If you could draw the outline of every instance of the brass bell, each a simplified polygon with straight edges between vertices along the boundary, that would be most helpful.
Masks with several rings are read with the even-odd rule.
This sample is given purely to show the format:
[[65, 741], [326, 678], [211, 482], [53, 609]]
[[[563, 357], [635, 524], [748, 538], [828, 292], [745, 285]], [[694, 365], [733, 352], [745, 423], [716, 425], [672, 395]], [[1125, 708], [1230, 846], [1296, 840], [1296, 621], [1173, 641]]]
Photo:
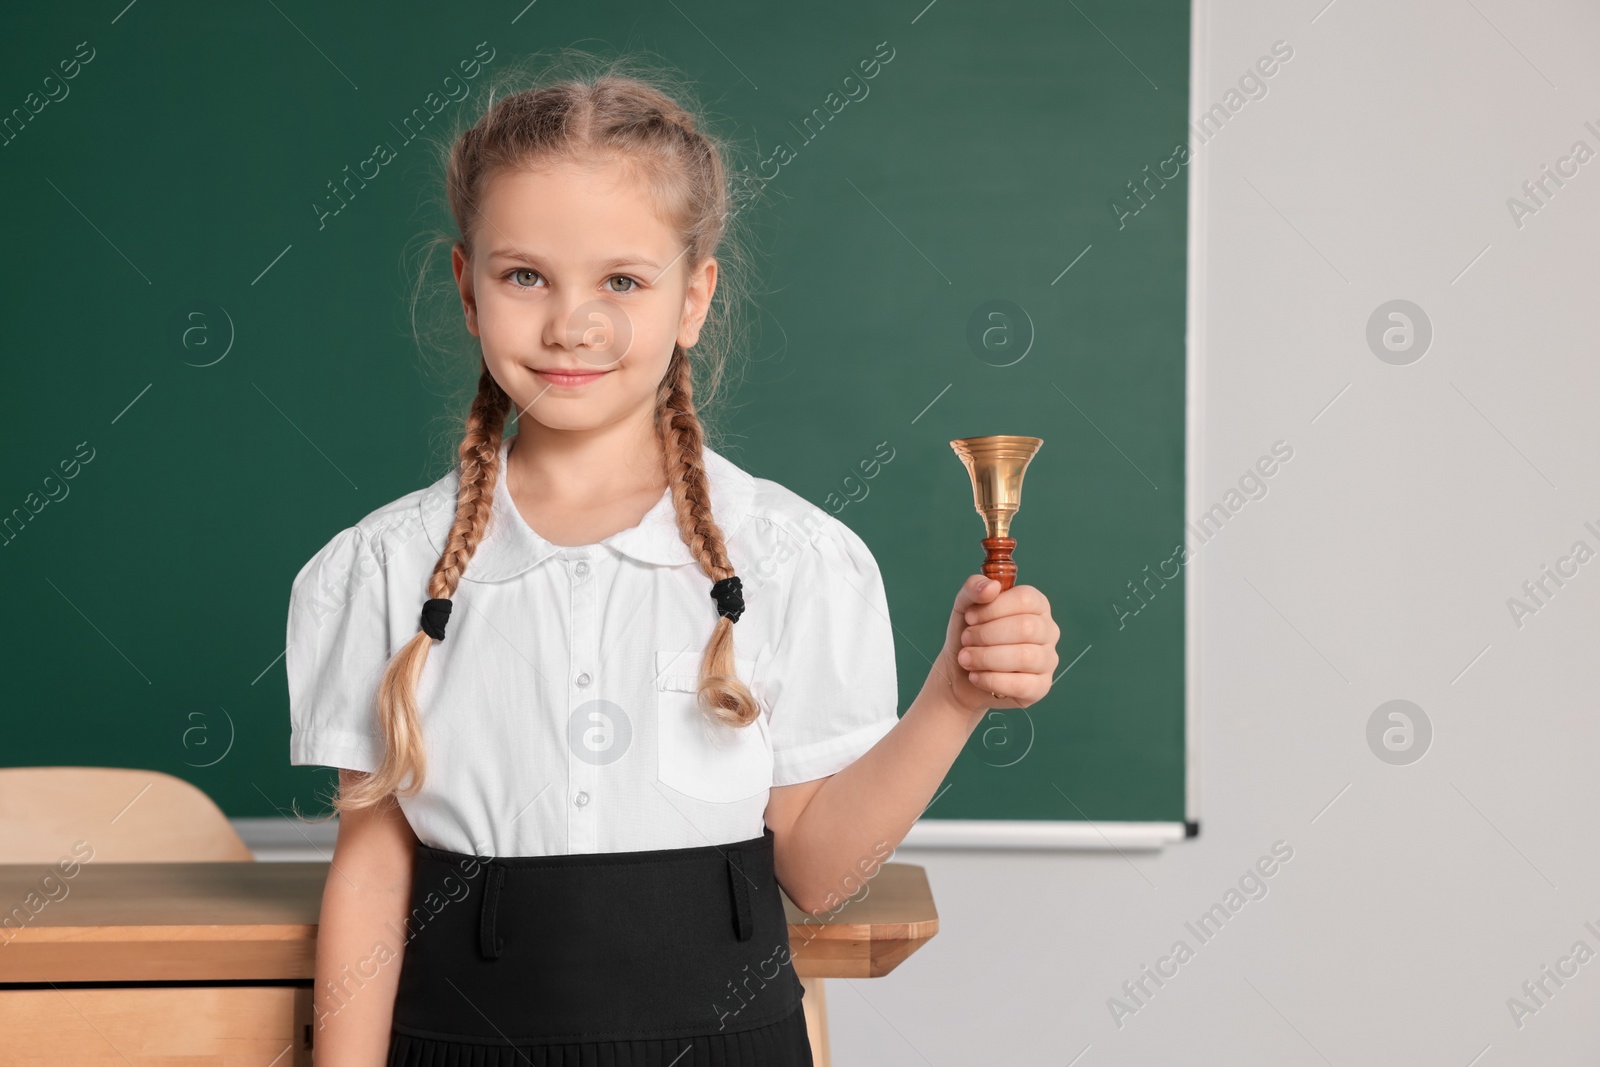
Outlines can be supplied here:
[[986, 577], [1000, 581], [1002, 591], [1014, 586], [1017, 569], [1011, 555], [1017, 541], [1009, 535], [1011, 519], [1019, 509], [1023, 476], [1029, 462], [1042, 446], [1041, 438], [1013, 435], [991, 435], [954, 440], [949, 443], [967, 469], [973, 488], [975, 509], [985, 522], [986, 535], [981, 542], [987, 554], [980, 570]]

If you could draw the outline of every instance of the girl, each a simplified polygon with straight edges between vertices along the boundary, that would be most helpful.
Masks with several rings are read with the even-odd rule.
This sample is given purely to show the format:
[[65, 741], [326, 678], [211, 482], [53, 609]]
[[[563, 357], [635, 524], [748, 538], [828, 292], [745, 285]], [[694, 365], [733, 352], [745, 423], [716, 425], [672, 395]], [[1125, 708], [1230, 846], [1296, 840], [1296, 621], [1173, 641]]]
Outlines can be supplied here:
[[498, 98], [450, 147], [445, 180], [456, 225], [452, 267], [466, 326], [482, 355], [455, 470], [334, 535], [293, 580], [287, 648], [292, 763], [338, 766], [340, 827], [323, 900], [315, 972], [318, 1064], [797, 1066], [812, 1063], [779, 887], [805, 912], [829, 911], [905, 837], [987, 708], [1030, 706], [1049, 691], [1059, 634], [1042, 593], [971, 576], [957, 592], [941, 650], [916, 700], [898, 717], [893, 631], [875, 557], [850, 527], [778, 484], [750, 475], [704, 443], [695, 383], [720, 381], [723, 315], [711, 315], [733, 195], [726, 151], [672, 96], [617, 66]]

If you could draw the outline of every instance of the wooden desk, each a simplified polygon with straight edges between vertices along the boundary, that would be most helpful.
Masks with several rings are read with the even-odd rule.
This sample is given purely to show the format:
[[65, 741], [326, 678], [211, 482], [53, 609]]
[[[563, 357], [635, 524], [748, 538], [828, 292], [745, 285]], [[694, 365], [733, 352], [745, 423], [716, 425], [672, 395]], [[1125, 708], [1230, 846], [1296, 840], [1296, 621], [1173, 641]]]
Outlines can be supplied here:
[[[320, 900], [329, 865], [319, 862], [214, 862], [210, 863], [88, 863], [69, 880], [49, 866], [0, 864], [0, 1025], [0, 1067], [129, 1067], [310, 1066], [312, 1039], [312, 990]], [[792, 960], [807, 990], [805, 1001], [817, 1067], [828, 1064], [823, 977], [877, 977], [889, 972], [937, 932], [938, 920], [923, 867], [888, 862], [870, 883], [866, 894], [819, 923], [784, 900], [790, 921]]]

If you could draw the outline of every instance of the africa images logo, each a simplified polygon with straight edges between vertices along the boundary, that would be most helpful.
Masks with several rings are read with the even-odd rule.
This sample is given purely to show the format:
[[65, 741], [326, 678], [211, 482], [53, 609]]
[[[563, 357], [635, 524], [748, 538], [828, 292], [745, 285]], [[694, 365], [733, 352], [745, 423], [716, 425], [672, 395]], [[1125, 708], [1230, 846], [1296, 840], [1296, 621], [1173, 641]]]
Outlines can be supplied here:
[[1156, 959], [1153, 968], [1147, 964], [1141, 966], [1139, 975], [1122, 983], [1122, 997], [1112, 996], [1107, 999], [1107, 1007], [1118, 1029], [1123, 1028], [1127, 1019], [1147, 1007], [1154, 994], [1180, 973], [1181, 968], [1195, 958], [1198, 948], [1212, 942], [1232, 918], [1243, 910], [1247, 903], [1264, 899], [1269, 893], [1268, 881], [1294, 856], [1294, 848], [1283, 839], [1272, 844], [1270, 855], [1262, 855], [1226, 890], [1221, 899], [1184, 926], [1197, 942], [1193, 947], [1183, 938], [1176, 939], [1167, 954]]

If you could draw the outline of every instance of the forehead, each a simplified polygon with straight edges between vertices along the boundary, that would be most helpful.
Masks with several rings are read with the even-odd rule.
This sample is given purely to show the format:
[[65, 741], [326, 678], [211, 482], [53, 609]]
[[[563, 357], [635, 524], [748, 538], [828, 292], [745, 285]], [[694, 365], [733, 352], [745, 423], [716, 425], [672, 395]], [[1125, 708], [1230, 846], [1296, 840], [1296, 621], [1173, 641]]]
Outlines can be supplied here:
[[559, 163], [532, 169], [504, 170], [492, 176], [485, 189], [477, 234], [478, 245], [486, 251], [514, 248], [556, 264], [574, 267], [612, 261], [631, 253], [665, 265], [681, 250], [681, 237], [659, 216], [650, 188], [638, 173], [614, 163]]

